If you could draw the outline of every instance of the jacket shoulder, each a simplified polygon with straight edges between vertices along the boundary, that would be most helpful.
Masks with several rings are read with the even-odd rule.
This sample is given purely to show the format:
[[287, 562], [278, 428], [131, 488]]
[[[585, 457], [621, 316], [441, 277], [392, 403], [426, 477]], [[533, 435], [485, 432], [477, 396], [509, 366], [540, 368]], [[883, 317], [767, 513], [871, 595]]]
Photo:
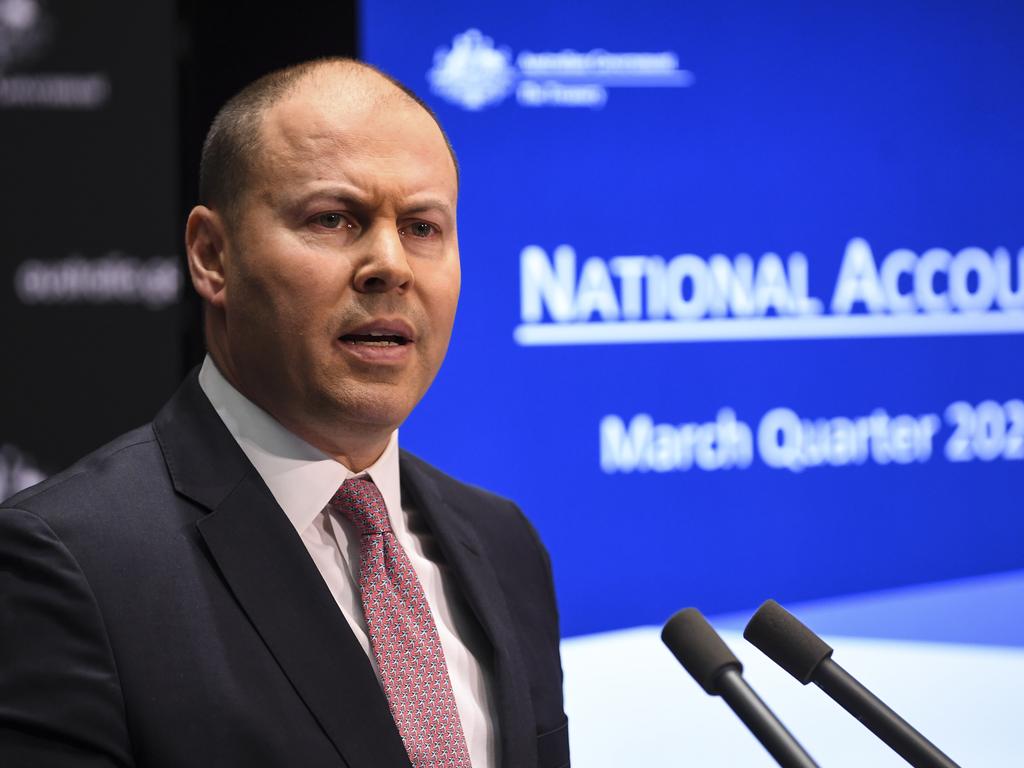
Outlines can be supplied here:
[[550, 565], [547, 550], [533, 524], [514, 501], [475, 485], [460, 481], [404, 449], [400, 451], [403, 478], [409, 478], [419, 486], [425, 481], [431, 484], [446, 504], [481, 535], [490, 540], [497, 549], [508, 551], [517, 550], [516, 544], [538, 551], [542, 567], [549, 571]]
[[404, 468], [413, 470], [423, 475], [443, 487], [445, 492], [463, 494], [481, 501], [501, 505], [515, 505], [511, 500], [478, 486], [461, 481], [441, 470], [407, 450], [400, 449], [400, 461]]
[[432, 483], [439, 493], [449, 505], [459, 510], [475, 510], [474, 514], [479, 515], [481, 510], [485, 510], [488, 516], [498, 516], [503, 522], [525, 524], [532, 530], [529, 522], [516, 503], [509, 499], [478, 486], [457, 479], [406, 450], [402, 449], [399, 454], [404, 476], [409, 477], [415, 481], [425, 479]]
[[114, 510], [127, 498], [151, 493], [154, 484], [166, 484], [166, 471], [151, 423], [122, 435], [76, 462], [71, 466], [39, 483], [16, 494], [2, 503], [3, 507], [24, 509], [33, 513], [52, 524], [63, 517], [66, 511], [76, 509], [81, 515], [86, 509], [102, 515], [101, 510]]

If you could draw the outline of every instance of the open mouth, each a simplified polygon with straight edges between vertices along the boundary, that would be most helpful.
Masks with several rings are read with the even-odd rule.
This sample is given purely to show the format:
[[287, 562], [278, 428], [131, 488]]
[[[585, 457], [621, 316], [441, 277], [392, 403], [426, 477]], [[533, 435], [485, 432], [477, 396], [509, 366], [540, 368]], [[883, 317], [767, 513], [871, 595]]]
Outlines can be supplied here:
[[410, 341], [407, 337], [395, 334], [381, 333], [364, 333], [360, 334], [349, 334], [341, 336], [340, 340], [345, 343], [379, 347], [385, 347], [404, 346]]

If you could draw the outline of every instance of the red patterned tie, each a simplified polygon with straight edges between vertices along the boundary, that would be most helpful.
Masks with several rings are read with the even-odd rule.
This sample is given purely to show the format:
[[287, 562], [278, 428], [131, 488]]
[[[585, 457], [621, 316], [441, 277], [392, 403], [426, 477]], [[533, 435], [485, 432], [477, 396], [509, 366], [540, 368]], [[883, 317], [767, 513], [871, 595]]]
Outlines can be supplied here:
[[421, 586], [408, 558], [391, 529], [383, 497], [374, 483], [367, 478], [352, 478], [342, 484], [329, 505], [350, 520], [361, 534], [359, 583], [363, 608], [371, 644], [392, 715], [414, 768], [472, 768], [438, 633]]

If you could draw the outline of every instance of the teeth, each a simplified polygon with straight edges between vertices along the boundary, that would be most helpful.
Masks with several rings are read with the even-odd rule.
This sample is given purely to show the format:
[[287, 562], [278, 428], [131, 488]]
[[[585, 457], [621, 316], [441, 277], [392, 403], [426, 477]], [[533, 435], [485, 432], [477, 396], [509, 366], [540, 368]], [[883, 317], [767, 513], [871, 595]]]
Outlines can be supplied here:
[[380, 347], [388, 347], [403, 346], [409, 342], [409, 340], [398, 334], [386, 331], [375, 331], [371, 330], [365, 332], [349, 334], [340, 337], [340, 340], [346, 343]]
[[352, 344], [380, 347], [385, 347], [398, 346], [402, 345], [402, 340], [397, 339], [393, 336], [378, 334], [363, 334], [350, 336], [342, 337], [342, 341]]
[[383, 340], [379, 341], [356, 341], [352, 343], [378, 347], [383, 347], [398, 346], [400, 345], [396, 342], [388, 340]]

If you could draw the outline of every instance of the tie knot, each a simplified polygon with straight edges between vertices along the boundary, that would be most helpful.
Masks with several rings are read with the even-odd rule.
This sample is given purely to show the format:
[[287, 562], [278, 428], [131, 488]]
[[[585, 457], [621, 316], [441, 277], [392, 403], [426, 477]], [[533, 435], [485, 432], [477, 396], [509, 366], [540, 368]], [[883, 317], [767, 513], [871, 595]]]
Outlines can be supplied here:
[[350, 478], [341, 485], [329, 504], [353, 523], [362, 535], [380, 534], [391, 530], [387, 509], [382, 494], [375, 484], [369, 478]]

